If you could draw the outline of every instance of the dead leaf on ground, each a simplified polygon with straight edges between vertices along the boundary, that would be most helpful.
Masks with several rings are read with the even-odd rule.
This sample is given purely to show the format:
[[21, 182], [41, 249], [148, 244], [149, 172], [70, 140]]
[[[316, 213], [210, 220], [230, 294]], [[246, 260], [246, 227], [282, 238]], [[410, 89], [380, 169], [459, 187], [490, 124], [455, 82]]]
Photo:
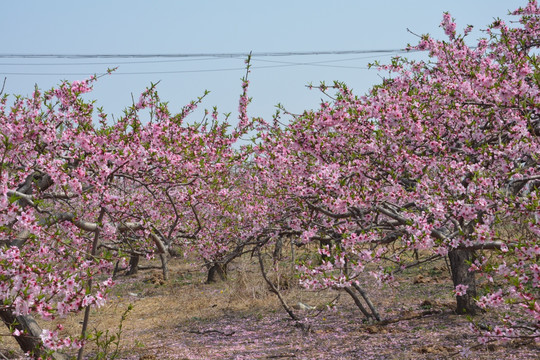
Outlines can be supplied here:
[[434, 353], [447, 353], [452, 350], [451, 349], [445, 346], [437, 345], [426, 345], [428, 346], [424, 346], [417, 348], [413, 349], [415, 352], [423, 354]]
[[372, 325], [370, 326], [365, 327], [365, 331], [371, 334], [375, 334], [380, 333], [384, 334], [388, 333], [388, 330], [385, 328], [380, 326]]
[[419, 284], [433, 282], [433, 278], [429, 277], [425, 277], [422, 275], [417, 275], [413, 280], [413, 284]]
[[148, 355], [143, 355], [138, 359], [141, 360], [157, 360], [157, 357], [154, 355], [146, 354]]
[[157, 285], [163, 285], [166, 283], [164, 279], [162, 274], [154, 273], [150, 275], [152, 276], [145, 279], [144, 282], [149, 283], [151, 283]]

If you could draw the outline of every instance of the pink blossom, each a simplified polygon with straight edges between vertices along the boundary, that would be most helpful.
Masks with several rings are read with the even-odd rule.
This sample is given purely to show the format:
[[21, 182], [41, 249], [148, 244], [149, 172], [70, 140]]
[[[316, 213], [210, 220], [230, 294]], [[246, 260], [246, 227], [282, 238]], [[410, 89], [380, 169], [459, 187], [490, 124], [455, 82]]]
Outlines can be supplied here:
[[456, 286], [454, 292], [456, 296], [464, 296], [466, 293], [469, 286], [467, 285], [460, 284]]

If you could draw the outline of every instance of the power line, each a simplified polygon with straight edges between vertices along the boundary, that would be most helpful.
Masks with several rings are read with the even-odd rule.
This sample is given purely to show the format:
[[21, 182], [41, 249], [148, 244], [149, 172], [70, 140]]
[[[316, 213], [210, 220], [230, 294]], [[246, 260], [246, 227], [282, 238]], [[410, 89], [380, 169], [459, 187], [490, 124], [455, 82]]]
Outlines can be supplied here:
[[[264, 62], [274, 63], [279, 65], [256, 66], [252, 66], [252, 69], [259, 69], [280, 68], [296, 66], [310, 66], [365, 70], [369, 67], [361, 66], [329, 65], [332, 63], [350, 61], [383, 56], [390, 56], [400, 53], [407, 52], [407, 50], [399, 49], [395, 50], [357, 50], [325, 52], [301, 52], [257, 53], [251, 54], [255, 59], [254, 64], [259, 61]], [[219, 54], [205, 54], [205, 57], [197, 58], [194, 55], [203, 56], [200, 54], [161, 54], [160, 56], [183, 56], [184, 58], [173, 60], [156, 60], [134, 61], [107, 63], [79, 63], [71, 64], [61, 63], [65, 65], [101, 65], [113, 67], [125, 64], [137, 64], [194, 61], [211, 60], [231, 58], [244, 59], [240, 54]], [[375, 54], [379, 55], [374, 55], [358, 57], [320, 61], [304, 62], [297, 62], [273, 60], [261, 59], [262, 57], [277, 56], [288, 56], [307, 55], [316, 56], [320, 55]], [[213, 72], [238, 71], [245, 71], [245, 67], [240, 67], [209, 69], [179, 70], [149, 71], [142, 71], [128, 72], [118, 71], [112, 72], [112, 75], [135, 75], [168, 74], [200, 73]], [[36, 76], [91, 76], [97, 72], [88, 71], [86, 72], [64, 72], [60, 73], [50, 72], [0, 72], [1, 75]], [[52, 65], [59, 65], [59, 63], [48, 64], [42, 63], [37, 64], [19, 64], [28, 66], [35, 65], [41, 66]], [[25, 58], [34, 58], [45, 55], [35, 54], [24, 54]], [[0, 54], [0, 58], [10, 56], [19, 56], [16, 54]], [[57, 56], [61, 57], [68, 56], [83, 56], [81, 55], [46, 55], [47, 56]], [[99, 55], [84, 55], [90, 57], [112, 56], [114, 55]], [[151, 55], [129, 55], [125, 54], [120, 56], [137, 56], [146, 57]], [[0, 63], [0, 66], [5, 65], [18, 65], [11, 63], [4, 64]]]
[[[171, 60], [154, 60], [132, 61], [115, 61], [113, 65], [123, 65], [142, 64], [165, 63], [188, 62], [198, 61], [219, 60], [224, 59], [223, 57], [206, 57], [204, 58], [187, 58]], [[70, 66], [103, 65], [109, 65], [112, 63], [110, 62], [72, 62], [50, 63], [0, 63], [0, 66]], [[317, 62], [310, 62], [309, 64], [340, 62], [385, 56], [390, 56], [400, 52], [391, 53], [380, 55], [375, 55], [342, 59], [336, 60], [329, 60]], [[257, 59], [259, 61], [279, 63], [290, 63], [281, 61]], [[236, 59], [245, 59], [244, 57], [236, 57]], [[226, 59], [235, 59], [232, 57]], [[304, 63], [296, 63], [300, 65]]]
[[[239, 52], [235, 53], [171, 53], [167, 54], [163, 53], [147, 54], [24, 54], [10, 53], [0, 54], [0, 58], [14, 58], [35, 59], [58, 58], [81, 59], [91, 59], [130, 58], [137, 58], [141, 59], [148, 58], [181, 58], [204, 57], [219, 57], [223, 58], [232, 57], [246, 57], [251, 54], [248, 52]], [[368, 50], [353, 50], [331, 51], [301, 51], [279, 52], [252, 52], [251, 57], [268, 57], [291, 56], [324, 55], [337, 55], [358, 54], [381, 53], [400, 53], [410, 51], [405, 49], [372, 49]]]
[[334, 60], [330, 60], [310, 62], [293, 62], [274, 60], [257, 59], [256, 61], [283, 64], [287, 64], [293, 66], [301, 66], [305, 65], [310, 66], [333, 67], [338, 68], [342, 68], [365, 69], [369, 69], [366, 67], [349, 66], [331, 65], [326, 65], [331, 63], [351, 61], [372, 58], [377, 58], [383, 56], [389, 56], [397, 54], [395, 53], [390, 53], [392, 54], [377, 55], [357, 57], [342, 59]]
[[[111, 64], [110, 60], [109, 62], [73, 62], [51, 63], [0, 63], [0, 66], [4, 65], [9, 66], [70, 66], [93, 65], [107, 65]], [[165, 60], [155, 60], [133, 61], [118, 61], [114, 62], [115, 65], [134, 64], [141, 64], [164, 63], [187, 62], [199, 61], [216, 60], [220, 60], [219, 56], [207, 58], [189, 58], [185, 59]]]
[[[170, 74], [193, 73], [218, 72], [231, 71], [245, 71], [246, 67], [237, 67], [235, 68], [228, 68], [206, 69], [189, 70], [167, 71], [151, 71], [129, 72], [112, 72], [111, 75], [138, 75], [161, 74]], [[336, 65], [328, 65], [320, 64], [320, 65], [305, 63], [291, 63], [289, 64], [261, 66], [253, 66], [252, 69], [257, 69], [280, 68], [298, 66], [309, 65], [325, 67], [358, 69], [365, 70], [369, 67], [344, 66]], [[43, 76], [51, 75], [52, 76], [90, 76], [96, 74], [92, 72], [76, 73], [37, 73], [23, 72], [25, 73], [17, 72], [0, 72], [0, 75], [20, 75]]]

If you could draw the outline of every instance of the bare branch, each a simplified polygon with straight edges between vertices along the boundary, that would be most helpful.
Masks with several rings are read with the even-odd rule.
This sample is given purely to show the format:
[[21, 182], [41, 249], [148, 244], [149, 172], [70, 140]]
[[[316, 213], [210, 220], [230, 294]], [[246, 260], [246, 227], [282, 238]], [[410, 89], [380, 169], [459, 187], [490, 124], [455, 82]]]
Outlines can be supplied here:
[[4, 77], [4, 79], [2, 87], [0, 91], [0, 95], [2, 95], [4, 91], [5, 86], [7, 78], [8, 77]]

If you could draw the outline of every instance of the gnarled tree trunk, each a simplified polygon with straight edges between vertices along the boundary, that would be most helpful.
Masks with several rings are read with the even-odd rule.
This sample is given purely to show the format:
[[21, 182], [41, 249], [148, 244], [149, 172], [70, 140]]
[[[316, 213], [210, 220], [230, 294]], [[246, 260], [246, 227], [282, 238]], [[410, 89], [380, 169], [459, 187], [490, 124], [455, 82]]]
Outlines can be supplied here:
[[[24, 334], [14, 337], [22, 350], [26, 353], [30, 353], [36, 359], [44, 355], [42, 349], [42, 344], [40, 336], [43, 331], [31, 315], [16, 315], [9, 309], [0, 310], [0, 317], [9, 329], [17, 329]], [[53, 354], [53, 359], [58, 360], [67, 360], [68, 358], [66, 355], [58, 353]]]
[[225, 281], [227, 277], [227, 265], [225, 264], [215, 263], [211, 265], [210, 266], [208, 272], [207, 281], [205, 282], [210, 283], [214, 283], [220, 281]]

